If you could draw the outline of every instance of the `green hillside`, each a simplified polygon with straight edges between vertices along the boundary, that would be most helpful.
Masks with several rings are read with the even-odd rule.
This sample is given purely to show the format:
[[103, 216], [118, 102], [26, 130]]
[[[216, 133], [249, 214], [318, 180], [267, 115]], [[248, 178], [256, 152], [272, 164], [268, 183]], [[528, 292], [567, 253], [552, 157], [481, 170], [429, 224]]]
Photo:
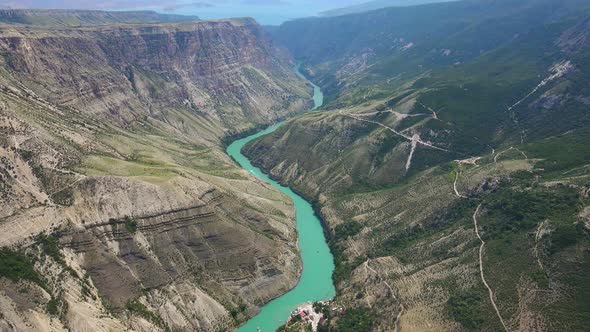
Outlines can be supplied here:
[[276, 38], [291, 50], [294, 56], [307, 64], [309, 74], [315, 77], [325, 91], [330, 102], [339, 96], [346, 95], [350, 98], [355, 98], [355, 94], [372, 99], [385, 96], [401, 85], [433, 69], [464, 63], [509, 43], [529, 42], [529, 34], [548, 25], [558, 22], [565, 22], [587, 15], [590, 5], [586, 1], [570, 0], [559, 2], [548, 0], [528, 0], [514, 1], [503, 0], [499, 1], [462, 1], [401, 8], [388, 8], [361, 14], [327, 18], [312, 18], [287, 22], [272, 32]]
[[588, 147], [590, 120], [590, 14], [587, 1], [467, 1], [402, 8], [392, 8], [354, 15], [289, 22], [273, 32], [302, 62], [326, 93], [328, 102], [324, 110], [291, 120], [274, 133], [247, 146], [245, 152], [257, 164], [316, 203], [330, 230], [336, 263], [337, 304], [347, 309], [345, 314], [331, 314], [325, 329], [349, 331], [352, 322], [370, 322], [369, 330], [390, 332], [394, 325], [402, 330], [471, 331], [583, 331], [590, 321], [587, 299], [590, 288], [587, 251], [590, 247], [590, 151]]
[[395, 7], [412, 6], [432, 3], [443, 2], [447, 2], [450, 0], [375, 0], [357, 5], [325, 11], [320, 14], [320, 16], [338, 16], [358, 13], [390, 7]]

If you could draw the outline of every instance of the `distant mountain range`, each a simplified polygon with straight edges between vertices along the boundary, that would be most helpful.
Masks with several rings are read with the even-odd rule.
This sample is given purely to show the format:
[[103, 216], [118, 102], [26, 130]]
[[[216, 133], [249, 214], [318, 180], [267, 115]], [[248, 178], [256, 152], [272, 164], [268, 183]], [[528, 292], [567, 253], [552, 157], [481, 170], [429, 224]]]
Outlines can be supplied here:
[[334, 9], [326, 11], [320, 13], [320, 16], [328, 17], [333, 16], [338, 16], [350, 14], [358, 13], [390, 7], [399, 7], [412, 6], [433, 3], [446, 2], [455, 1], [453, 0], [375, 0], [357, 5], [341, 8]]
[[161, 14], [154, 11], [123, 11], [119, 12], [113, 11], [88, 10], [34, 9], [4, 9], [0, 11], [0, 23], [7, 24], [29, 25], [40, 26], [59, 26], [66, 27], [93, 26], [113, 24], [130, 24], [165, 23], [195, 20], [200, 18], [196, 16], [189, 16], [170, 14]]

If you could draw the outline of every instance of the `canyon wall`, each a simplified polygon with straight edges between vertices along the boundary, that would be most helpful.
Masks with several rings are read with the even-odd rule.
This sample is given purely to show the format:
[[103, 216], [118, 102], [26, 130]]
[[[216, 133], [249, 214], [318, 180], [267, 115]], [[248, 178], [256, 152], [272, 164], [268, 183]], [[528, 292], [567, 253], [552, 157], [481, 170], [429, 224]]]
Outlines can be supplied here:
[[270, 41], [252, 19], [134, 25], [117, 25], [83, 28], [3, 26], [0, 30], [0, 229], [0, 265], [17, 267], [0, 271], [0, 329], [19, 331], [24, 329], [92, 331], [137, 330], [229, 330], [258, 311], [258, 307], [295, 286], [300, 271], [293, 208], [288, 198], [238, 168], [224, 152], [223, 139], [305, 110], [309, 106], [310, 88], [292, 72], [290, 59]]

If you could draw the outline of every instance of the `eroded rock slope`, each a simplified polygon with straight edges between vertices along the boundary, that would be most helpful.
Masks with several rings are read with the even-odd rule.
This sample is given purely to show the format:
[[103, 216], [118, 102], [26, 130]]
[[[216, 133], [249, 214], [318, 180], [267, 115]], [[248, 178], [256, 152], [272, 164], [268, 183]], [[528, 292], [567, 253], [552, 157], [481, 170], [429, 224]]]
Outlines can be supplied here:
[[223, 139], [307, 109], [310, 88], [292, 72], [290, 60], [274, 46], [254, 21], [246, 19], [141, 25], [124, 25], [76, 28], [4, 26], [0, 28], [0, 234], [0, 255], [0, 330], [81, 331], [159, 330], [214, 331], [230, 329], [256, 312], [259, 306], [296, 285], [300, 267], [297, 253], [294, 214], [289, 199], [240, 170], [224, 152]]

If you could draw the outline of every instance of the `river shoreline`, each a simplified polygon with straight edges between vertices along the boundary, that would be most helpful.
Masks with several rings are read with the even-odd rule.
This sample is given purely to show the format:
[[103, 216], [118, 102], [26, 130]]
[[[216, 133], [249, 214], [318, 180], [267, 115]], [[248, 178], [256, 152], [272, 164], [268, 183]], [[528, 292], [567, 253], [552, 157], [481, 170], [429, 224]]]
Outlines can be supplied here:
[[[228, 155], [238, 164], [252, 175], [274, 187], [279, 191], [291, 197], [295, 211], [297, 236], [297, 244], [301, 261], [301, 271], [298, 282], [292, 289], [261, 307], [257, 315], [247, 321], [236, 330], [240, 332], [263, 332], [274, 331], [285, 323], [294, 309], [304, 303], [331, 299], [336, 295], [332, 277], [335, 266], [333, 257], [327, 242], [331, 237], [326, 224], [320, 213], [317, 204], [313, 199], [309, 200], [303, 195], [292, 188], [284, 185], [252, 163], [241, 151], [246, 144], [253, 140], [273, 132], [282, 125], [281, 121], [261, 131], [232, 142], [226, 149]], [[322, 105], [323, 96], [319, 87], [310, 82], [314, 89], [314, 110]]]
[[314, 211], [315, 216], [320, 220], [326, 239], [329, 243], [333, 239], [333, 235], [329, 226], [325, 218], [321, 212], [321, 209], [317, 199], [308, 195], [294, 187], [279, 177], [272, 174], [268, 172], [258, 163], [251, 161], [252, 165], [264, 171], [266, 175], [270, 178], [283, 186], [288, 187], [294, 192], [298, 195], [305, 199], [312, 207]]

